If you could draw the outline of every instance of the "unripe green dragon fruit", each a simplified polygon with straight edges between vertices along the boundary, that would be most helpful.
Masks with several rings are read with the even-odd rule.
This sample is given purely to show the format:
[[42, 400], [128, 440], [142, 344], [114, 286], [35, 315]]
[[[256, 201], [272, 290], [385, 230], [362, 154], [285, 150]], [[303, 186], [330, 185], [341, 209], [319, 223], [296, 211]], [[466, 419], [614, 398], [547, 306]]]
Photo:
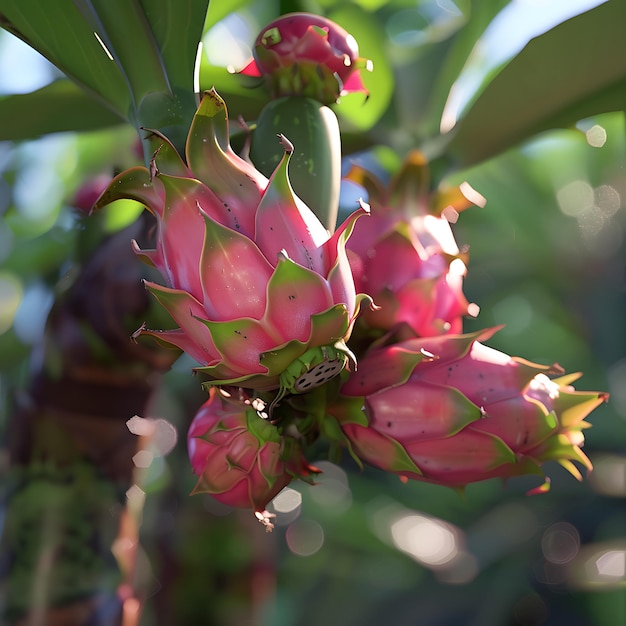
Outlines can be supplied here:
[[223, 391], [213, 388], [208, 399], [199, 409], [190, 426], [187, 437], [189, 457], [193, 471], [199, 478], [193, 493], [208, 493], [221, 503], [240, 508], [252, 508], [259, 520], [271, 530], [272, 525], [265, 507], [277, 494], [295, 478], [310, 480], [311, 475], [320, 472], [308, 464], [296, 439], [281, 434], [278, 428], [269, 421], [258, 400], [231, 397]]
[[[134, 336], [148, 335], [186, 351], [202, 365], [197, 369], [210, 377], [210, 384], [234, 384], [257, 390], [280, 390], [280, 394], [303, 391], [308, 371], [323, 363], [331, 363], [333, 375], [340, 372], [352, 356], [345, 344], [364, 296], [357, 296], [344, 246], [357, 217], [368, 212], [364, 204], [332, 236], [292, 190], [286, 170], [293, 147], [283, 136], [284, 155], [269, 181], [249, 163], [237, 156], [229, 145], [226, 104], [213, 89], [205, 93], [193, 121], [186, 144], [186, 160], [182, 159], [168, 140], [156, 132], [152, 136], [156, 151], [149, 168], [134, 167], [116, 176], [95, 207], [99, 207], [120, 198], [132, 198], [144, 204], [157, 220], [156, 248], [144, 251], [135, 243], [135, 252], [161, 272], [166, 285], [146, 282], [147, 287], [180, 327], [172, 330], [139, 329]], [[322, 384], [327, 377], [320, 376], [315, 384]]]
[[310, 97], [324, 104], [332, 104], [343, 94], [356, 91], [367, 92], [360, 76], [360, 69], [371, 71], [372, 67], [371, 61], [360, 57], [357, 42], [347, 31], [331, 20], [317, 15], [302, 12], [285, 14], [267, 25], [258, 36], [254, 45], [254, 57], [240, 73], [252, 76], [265, 76], [274, 98], [293, 95]]
[[368, 191], [371, 214], [369, 219], [356, 224], [354, 234], [347, 246], [357, 288], [370, 294], [379, 308], [364, 311], [355, 330], [355, 340], [361, 337], [368, 343], [379, 335], [403, 325], [419, 337], [462, 332], [462, 316], [477, 314], [478, 307], [468, 302], [461, 289], [466, 267], [467, 255], [459, 250], [448, 220], [456, 218], [458, 212], [472, 205], [472, 199], [481, 197], [467, 186], [463, 186], [471, 193], [465, 195], [459, 186], [430, 192], [429, 169], [424, 156], [419, 151], [412, 151], [406, 158], [400, 170], [386, 188], [371, 172], [354, 165], [346, 177], [362, 186]]
[[[351, 375], [342, 388], [342, 396], [329, 411], [338, 421], [348, 446], [355, 458], [403, 477], [459, 488], [470, 483], [496, 477], [505, 478], [523, 474], [542, 474], [542, 465], [547, 461], [557, 461], [579, 480], [583, 477], [572, 461], [577, 461], [590, 470], [593, 466], [581, 449], [584, 442], [583, 430], [590, 425], [583, 419], [609, 396], [605, 393], [575, 391], [571, 384], [579, 375], [564, 376], [551, 380], [549, 374], [563, 374], [559, 366], [542, 366], [502, 353], [483, 344], [498, 329], [489, 329], [471, 334], [418, 338], [371, 350], [359, 363], [359, 370]], [[536, 491], [547, 491], [550, 481], [546, 480]]]
[[333, 232], [336, 226], [341, 182], [341, 141], [339, 124], [335, 114], [327, 105], [335, 103], [342, 94], [358, 91], [367, 93], [360, 74], [361, 69], [371, 70], [371, 62], [360, 57], [355, 39], [339, 25], [328, 19], [310, 13], [292, 13], [280, 17], [265, 27], [258, 36], [254, 45], [254, 59], [242, 70], [242, 74], [263, 77], [269, 87], [270, 99], [259, 114], [251, 138], [250, 157], [259, 170], [269, 176], [283, 156], [273, 139], [276, 134], [284, 134], [297, 148], [292, 158], [290, 169], [290, 179], [296, 193], [314, 212], [329, 231]]

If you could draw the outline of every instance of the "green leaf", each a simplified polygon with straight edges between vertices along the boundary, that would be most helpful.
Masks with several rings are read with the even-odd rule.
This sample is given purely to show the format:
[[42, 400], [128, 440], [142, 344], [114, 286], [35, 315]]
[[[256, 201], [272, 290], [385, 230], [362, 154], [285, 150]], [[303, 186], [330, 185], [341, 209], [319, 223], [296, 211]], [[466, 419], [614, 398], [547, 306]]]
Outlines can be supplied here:
[[116, 64], [109, 59], [85, 18], [72, 0], [57, 0], [51, 3], [44, 3], [37, 0], [1, 0], [0, 5], [0, 22], [4, 28], [21, 39], [48, 59], [52, 63], [94, 96], [100, 98], [122, 116], [127, 117], [130, 109], [131, 96], [123, 76]]
[[218, 2], [215, 1], [211, 3], [207, 16], [207, 20], [206, 25], [207, 29], [211, 27], [226, 17], [230, 14], [240, 10], [249, 5], [252, 4], [252, 0], [230, 0], [227, 2], [222, 1]]
[[60, 0], [47, 4], [35, 0], [0, 0], [0, 24], [42, 54], [82, 88], [107, 105], [117, 114], [135, 125], [157, 129], [170, 136], [177, 145], [184, 145], [184, 137], [196, 106], [193, 90], [193, 74], [197, 45], [202, 35], [208, 0]]
[[140, 0], [144, 11], [161, 54], [168, 78], [175, 94], [179, 89], [189, 89], [193, 84], [193, 76], [198, 42], [202, 37], [209, 0]]
[[610, 0], [598, 7], [564, 22], [545, 34], [532, 40], [487, 86], [450, 134], [446, 150], [462, 165], [469, 165], [489, 158], [544, 130], [568, 126], [583, 118], [600, 113], [623, 110], [626, 99], [626, 39], [623, 34], [626, 21], [626, 4], [619, 0]]
[[328, 17], [347, 30], [356, 40], [359, 46], [359, 56], [373, 61], [373, 71], [361, 70], [361, 76], [365, 85], [370, 92], [367, 101], [362, 93], [349, 94], [341, 98], [338, 105], [333, 107], [341, 121], [359, 130], [366, 130], [372, 127], [382, 116], [391, 102], [394, 89], [394, 80], [390, 64], [386, 54], [380, 23], [373, 15], [367, 13], [358, 6], [342, 2], [336, 10], [330, 13]]
[[[432, 136], [438, 132], [441, 118], [451, 87], [459, 76], [471, 52], [482, 35], [493, 19], [503, 7], [509, 4], [509, 0], [473, 0], [471, 4], [467, 20], [452, 37], [452, 41], [447, 49], [442, 51], [444, 57], [436, 67], [437, 71], [433, 77], [432, 84], [428, 86], [428, 99], [424, 117], [420, 122], [424, 125], [421, 133], [425, 136]], [[428, 70], [428, 65], [418, 60], [418, 71]], [[435, 64], [436, 60], [427, 55], [427, 60], [431, 66]]]
[[7, 96], [0, 99], [0, 119], [12, 121], [0, 126], [0, 141], [12, 141], [37, 138], [43, 135], [56, 132], [96, 130], [124, 123], [124, 119], [107, 107], [92, 98], [74, 83], [66, 79], [60, 79], [32, 93]]

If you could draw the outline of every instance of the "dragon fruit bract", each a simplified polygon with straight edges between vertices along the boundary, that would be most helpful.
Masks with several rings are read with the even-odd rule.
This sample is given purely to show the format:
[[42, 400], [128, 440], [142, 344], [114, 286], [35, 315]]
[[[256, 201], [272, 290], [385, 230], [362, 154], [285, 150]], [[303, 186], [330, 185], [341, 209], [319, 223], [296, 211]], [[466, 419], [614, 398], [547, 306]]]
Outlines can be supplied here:
[[264, 510], [269, 501], [295, 478], [306, 478], [316, 470], [308, 465], [296, 440], [281, 435], [278, 429], [260, 414], [249, 400], [235, 399], [213, 388], [207, 401], [201, 406], [193, 420], [188, 432], [188, 452], [193, 471], [199, 478], [194, 493], [208, 493], [222, 503], [239, 508], [251, 508], [264, 520]]
[[477, 306], [468, 304], [462, 290], [462, 283], [466, 270], [466, 255], [461, 253], [456, 243], [446, 215], [468, 208], [472, 203], [457, 187], [430, 193], [429, 188], [429, 169], [421, 152], [413, 151], [407, 157], [400, 171], [386, 189], [372, 173], [354, 165], [346, 178], [362, 185], [368, 191], [371, 217], [356, 224], [354, 234], [348, 245], [348, 252], [357, 287], [370, 294], [379, 308], [365, 311], [359, 321], [357, 332], [370, 339], [403, 323], [414, 335], [425, 336], [462, 332], [462, 316], [474, 314]]
[[359, 371], [353, 374], [342, 389], [343, 399], [330, 411], [338, 420], [351, 450], [358, 459], [404, 477], [455, 487], [495, 477], [505, 478], [522, 474], [542, 473], [541, 466], [545, 461], [556, 460], [580, 480], [581, 474], [572, 461], [578, 461], [591, 470], [591, 463], [581, 449], [584, 441], [582, 430], [590, 425], [583, 421], [587, 414], [607, 398], [607, 394], [595, 392], [577, 392], [570, 385], [577, 375], [551, 380], [547, 374], [561, 373], [559, 366], [542, 366], [504, 354], [479, 342], [492, 336], [496, 328], [471, 334], [414, 339], [373, 350], [359, 361]]
[[344, 246], [357, 217], [368, 211], [363, 205], [331, 236], [307, 206], [293, 193], [286, 170], [292, 147], [284, 137], [285, 154], [269, 181], [247, 162], [237, 156], [229, 145], [227, 112], [224, 102], [214, 90], [205, 93], [187, 138], [185, 163], [165, 137], [156, 133], [152, 137], [156, 150], [150, 168], [136, 167], [117, 175], [96, 206], [101, 206], [119, 198], [131, 198], [142, 202], [157, 219], [156, 247], [152, 250], [134, 250], [162, 273], [166, 285], [147, 282], [147, 287], [181, 328], [161, 331], [140, 328], [135, 335], [147, 334], [182, 349], [201, 363], [200, 370], [210, 377], [212, 384], [237, 384], [259, 390], [300, 391], [301, 376], [321, 363], [330, 362], [336, 374], [346, 365], [351, 355], [345, 344], [357, 314], [361, 297], [357, 297]]

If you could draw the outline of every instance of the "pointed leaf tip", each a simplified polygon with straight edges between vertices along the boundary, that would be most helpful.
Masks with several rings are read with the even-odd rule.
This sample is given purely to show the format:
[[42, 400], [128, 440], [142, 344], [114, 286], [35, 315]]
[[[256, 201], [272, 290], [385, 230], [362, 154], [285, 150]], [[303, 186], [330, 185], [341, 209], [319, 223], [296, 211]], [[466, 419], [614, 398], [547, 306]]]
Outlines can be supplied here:
[[526, 492], [526, 495], [529, 496], [547, 493], [550, 491], [551, 483], [549, 477], [545, 477], [544, 483], [539, 486], [532, 489]]
[[287, 154], [291, 155], [294, 151], [294, 147], [292, 143], [282, 134], [278, 134], [277, 136], [279, 137], [279, 141], [281, 145]]

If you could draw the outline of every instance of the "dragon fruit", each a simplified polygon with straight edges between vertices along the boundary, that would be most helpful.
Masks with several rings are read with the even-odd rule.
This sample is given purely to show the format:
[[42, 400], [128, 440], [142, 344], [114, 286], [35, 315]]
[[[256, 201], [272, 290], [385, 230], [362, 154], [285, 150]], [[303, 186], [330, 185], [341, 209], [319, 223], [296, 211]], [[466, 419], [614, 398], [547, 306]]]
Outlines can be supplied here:
[[[348, 446], [355, 458], [403, 477], [459, 488], [470, 483], [496, 477], [505, 478], [523, 474], [542, 473], [542, 463], [555, 460], [579, 480], [583, 477], [572, 461], [577, 461], [590, 470], [592, 464], [581, 449], [584, 439], [582, 432], [589, 424], [583, 421], [590, 411], [608, 398], [607, 393], [575, 391], [571, 384], [579, 375], [564, 376], [553, 380], [547, 375], [563, 373], [559, 366], [542, 366], [502, 353], [481, 343], [494, 335], [495, 328], [470, 334], [411, 339], [397, 344], [372, 349], [359, 363], [359, 370], [351, 375], [342, 388], [342, 396], [328, 412], [338, 420]], [[547, 490], [549, 483], [547, 479], [536, 491]]]
[[135, 167], [118, 174], [95, 206], [99, 207], [119, 198], [132, 198], [144, 204], [157, 220], [156, 249], [144, 250], [134, 243], [136, 253], [160, 271], [166, 285], [146, 282], [147, 287], [180, 327], [172, 330], [150, 330], [142, 326], [134, 335], [148, 335], [185, 351], [200, 363], [198, 370], [210, 378], [209, 384], [238, 385], [257, 390], [280, 389], [280, 394], [303, 391], [313, 384], [306, 372], [328, 363], [328, 373], [316, 377], [315, 384], [320, 384], [343, 369], [353, 356], [345, 344], [364, 296], [357, 296], [344, 246], [357, 218], [368, 211], [364, 204], [332, 236], [292, 190], [286, 169], [293, 148], [283, 136], [284, 155], [269, 181], [250, 164], [236, 155], [229, 144], [227, 106], [213, 89], [204, 94], [187, 138], [185, 162], [166, 138], [156, 132], [151, 135], [156, 150], [149, 168]]
[[258, 399], [234, 398], [221, 390], [212, 387], [208, 400], [200, 407], [191, 424], [187, 436], [188, 452], [193, 472], [199, 477], [194, 493], [208, 493], [217, 500], [232, 507], [253, 509], [258, 519], [271, 529], [270, 515], [265, 510], [266, 504], [295, 478], [310, 480], [310, 476], [319, 471], [308, 465], [297, 440], [291, 437], [282, 435], [277, 427], [268, 420], [262, 403]]
[[264, 76], [267, 80], [274, 98], [293, 95], [311, 97], [326, 105], [336, 102], [340, 95], [359, 91], [367, 93], [360, 75], [361, 68], [371, 71], [372, 65], [370, 61], [358, 56], [358, 44], [352, 36], [335, 22], [323, 17], [307, 13], [290, 13], [280, 17], [266, 26], [258, 36], [254, 46], [254, 57], [240, 73], [252, 76]]
[[327, 106], [337, 101], [340, 95], [356, 91], [367, 92], [361, 79], [360, 70], [364, 68], [371, 69], [371, 63], [358, 56], [358, 46], [354, 38], [337, 24], [325, 18], [307, 13], [292, 13], [279, 18], [264, 28], [257, 37], [254, 47], [254, 58], [240, 73], [255, 76], [263, 76], [269, 88], [270, 98], [258, 115], [251, 137], [250, 156], [256, 167], [268, 177], [283, 156], [274, 139], [277, 133], [287, 136], [298, 148], [291, 161], [290, 180], [296, 193], [312, 210], [329, 231], [333, 232], [336, 226], [341, 183], [341, 140], [339, 124], [335, 113]]
[[462, 316], [477, 314], [478, 306], [469, 303], [462, 292], [462, 283], [466, 270], [466, 254], [460, 252], [448, 221], [473, 203], [467, 196], [480, 197], [467, 185], [434, 192], [429, 192], [429, 170], [424, 155], [414, 150], [407, 157], [400, 171], [387, 188], [371, 173], [358, 166], [353, 166], [346, 178], [363, 186], [368, 191], [371, 217], [356, 224], [354, 234], [347, 246], [357, 288], [370, 294], [379, 308], [363, 312], [355, 332], [369, 341], [401, 324], [414, 335], [425, 336], [462, 332]]

